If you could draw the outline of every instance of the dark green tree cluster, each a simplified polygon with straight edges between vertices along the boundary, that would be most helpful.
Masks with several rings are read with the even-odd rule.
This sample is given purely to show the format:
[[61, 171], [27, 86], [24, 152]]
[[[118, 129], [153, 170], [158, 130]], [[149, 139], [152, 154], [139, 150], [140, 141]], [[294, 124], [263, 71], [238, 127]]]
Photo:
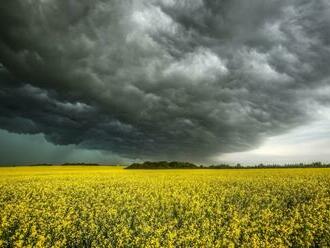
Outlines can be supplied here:
[[175, 161], [171, 162], [163, 161], [155, 162], [147, 161], [143, 163], [134, 163], [127, 167], [125, 168], [128, 169], [195, 169], [200, 168], [195, 165], [195, 164], [187, 162], [181, 162]]

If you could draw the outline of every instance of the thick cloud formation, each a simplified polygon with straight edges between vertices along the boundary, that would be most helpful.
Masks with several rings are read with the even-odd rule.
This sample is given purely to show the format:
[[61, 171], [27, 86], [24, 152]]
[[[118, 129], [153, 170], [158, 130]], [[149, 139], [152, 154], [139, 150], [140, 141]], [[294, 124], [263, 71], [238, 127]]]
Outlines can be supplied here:
[[148, 159], [176, 159], [198, 161], [206, 161], [211, 156], [219, 153], [243, 151], [256, 147], [266, 137], [284, 132], [311, 120], [311, 114], [318, 106], [328, 104], [330, 95], [330, 2], [325, 0], [306, 1], [302, 0], [285, 1], [281, 0], [195, 0], [143, 0], [139, 1], [119, 0], [12, 0], [0, 3], [0, 128], [19, 133], [44, 133], [47, 140], [57, 144], [74, 144], [87, 148], [109, 150], [126, 157]]

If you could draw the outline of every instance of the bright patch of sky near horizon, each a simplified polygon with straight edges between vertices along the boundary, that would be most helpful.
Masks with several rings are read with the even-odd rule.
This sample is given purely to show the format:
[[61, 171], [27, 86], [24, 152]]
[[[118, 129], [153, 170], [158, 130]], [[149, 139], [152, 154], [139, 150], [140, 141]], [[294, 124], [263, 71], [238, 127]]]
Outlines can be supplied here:
[[259, 147], [250, 151], [225, 154], [215, 157], [215, 161], [230, 163], [245, 163], [251, 165], [259, 164], [261, 163], [268, 164], [277, 163], [275, 164], [296, 163], [308, 163], [318, 161], [326, 163], [330, 162], [330, 114], [330, 109], [320, 109], [318, 113], [315, 114], [316, 119], [315, 121], [303, 126], [294, 129], [284, 134], [267, 138], [263, 144]]

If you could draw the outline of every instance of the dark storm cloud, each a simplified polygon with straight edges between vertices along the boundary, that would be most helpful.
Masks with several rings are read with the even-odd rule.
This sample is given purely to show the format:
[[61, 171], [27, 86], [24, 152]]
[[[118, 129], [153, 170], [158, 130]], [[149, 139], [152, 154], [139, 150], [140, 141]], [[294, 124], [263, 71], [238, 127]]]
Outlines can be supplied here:
[[75, 144], [86, 148], [103, 149], [133, 158], [204, 160], [218, 153], [248, 150], [258, 145], [266, 137], [284, 132], [296, 126], [309, 121], [316, 106], [328, 103], [330, 50], [330, 3], [324, 0], [306, 1], [254, 0], [192, 1], [184, 0], [112, 1], [42, 0], [34, 1], [13, 0], [0, 4], [0, 87], [0, 128], [19, 133], [44, 133], [47, 140], [57, 144]]

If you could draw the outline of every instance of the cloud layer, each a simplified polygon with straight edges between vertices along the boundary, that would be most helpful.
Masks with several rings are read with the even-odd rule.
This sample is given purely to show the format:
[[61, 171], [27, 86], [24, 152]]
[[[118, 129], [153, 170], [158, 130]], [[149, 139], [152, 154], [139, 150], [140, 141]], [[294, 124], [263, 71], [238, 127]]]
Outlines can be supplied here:
[[329, 72], [330, 56], [330, 3], [325, 0], [306, 1], [258, 0], [198, 0], [194, 1], [154, 0], [137, 1], [71, 0], [12, 0], [0, 5], [0, 127], [12, 132], [28, 134], [43, 133], [48, 141], [58, 144], [73, 144], [86, 148], [108, 150], [128, 158], [157, 159], [172, 159], [204, 161], [218, 153], [245, 151], [256, 147], [267, 137], [285, 132], [309, 121], [316, 107], [329, 104], [330, 90]]

